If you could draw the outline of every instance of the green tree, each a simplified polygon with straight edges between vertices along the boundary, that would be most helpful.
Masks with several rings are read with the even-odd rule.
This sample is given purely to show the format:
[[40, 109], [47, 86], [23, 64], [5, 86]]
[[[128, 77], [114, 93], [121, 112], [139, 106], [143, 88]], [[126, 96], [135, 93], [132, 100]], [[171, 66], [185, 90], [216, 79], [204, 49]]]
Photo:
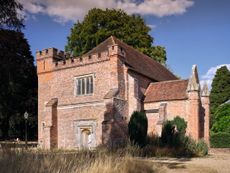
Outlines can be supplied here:
[[0, 30], [0, 82], [0, 125], [1, 135], [3, 139], [18, 137], [23, 138], [24, 134], [24, 120], [23, 115], [25, 111], [28, 111], [30, 116], [29, 119], [29, 128], [28, 130], [30, 139], [31, 138], [35, 137], [37, 130], [37, 81], [36, 70], [33, 57], [31, 54], [30, 48], [27, 41], [24, 37], [24, 34], [20, 32], [8, 30]]
[[226, 104], [225, 104], [218, 107], [214, 115], [214, 123], [211, 130], [215, 133], [224, 132], [230, 133], [230, 103]]
[[23, 20], [23, 16], [19, 14], [21, 14], [23, 7], [17, 0], [0, 0], [0, 60], [0, 130], [0, 137], [4, 139], [15, 137], [23, 138], [25, 133], [24, 120], [23, 115], [25, 111], [29, 111], [29, 118], [28, 135], [29, 139], [36, 138], [37, 134], [37, 81], [36, 70], [31, 53], [30, 48], [27, 41], [24, 37], [24, 33], [18, 32], [24, 27]]
[[144, 146], [146, 142], [147, 133], [148, 125], [148, 121], [146, 116], [144, 112], [142, 112], [134, 111], [132, 115], [129, 122], [128, 126], [128, 130], [131, 143], [132, 142], [140, 146]]
[[152, 46], [153, 38], [148, 34], [151, 29], [146, 25], [144, 21], [140, 16], [136, 15], [127, 15], [124, 11], [120, 10], [110, 9], [103, 10], [94, 8], [89, 11], [82, 22], [77, 22], [71, 30], [71, 34], [68, 38], [67, 46], [65, 47], [66, 51], [73, 52], [73, 56], [78, 56], [83, 54], [90, 50], [110, 36], [113, 35], [122, 40], [129, 45], [133, 46], [135, 48], [151, 57], [157, 61], [163, 64], [166, 62], [166, 53], [165, 48], [158, 46]]
[[23, 10], [23, 6], [16, 0], [0, 0], [0, 29], [11, 29], [19, 31], [23, 26], [24, 28], [23, 22], [23, 18], [18, 12]]
[[218, 107], [219, 106], [225, 102], [230, 99], [230, 72], [226, 66], [222, 66], [222, 67], [218, 69], [216, 73], [212, 83], [212, 87], [210, 95], [211, 113], [211, 127], [214, 122], [215, 124], [215, 119], [214, 115]]

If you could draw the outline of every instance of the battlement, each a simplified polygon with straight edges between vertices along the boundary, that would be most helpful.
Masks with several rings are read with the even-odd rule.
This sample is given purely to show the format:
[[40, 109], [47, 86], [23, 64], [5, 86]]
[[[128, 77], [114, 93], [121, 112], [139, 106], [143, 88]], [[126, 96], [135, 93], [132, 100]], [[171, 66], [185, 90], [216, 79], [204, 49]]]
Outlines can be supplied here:
[[118, 56], [125, 57], [126, 55], [124, 49], [117, 44], [115, 44], [108, 47], [109, 56], [116, 55], [120, 55]]
[[108, 51], [103, 51], [105, 52], [100, 52], [95, 54], [85, 55], [84, 55], [80, 57], [71, 57], [67, 59], [63, 59], [59, 61], [55, 61], [54, 64], [54, 69], [68, 67], [75, 66], [88, 65], [86, 64], [96, 63], [102, 61], [109, 60]]
[[55, 70], [63, 68], [66, 68], [74, 66], [80, 66], [103, 61], [108, 60], [113, 56], [117, 55], [123, 57], [125, 56], [125, 51], [119, 46], [115, 44], [116, 45], [109, 46], [107, 50], [105, 51], [90, 54], [86, 54], [82, 56], [78, 57], [71, 57], [70, 54], [55, 48], [51, 48], [45, 49], [41, 51], [37, 51], [36, 53], [37, 67], [38, 65], [37, 72], [38, 74], [41, 73]]
[[64, 59], [65, 57], [66, 56], [70, 54], [64, 52], [64, 51], [56, 49], [57, 48], [47, 48], [49, 49], [44, 49], [41, 51], [36, 51], [36, 58], [37, 60], [51, 57], [57, 59], [55, 58], [60, 59]]

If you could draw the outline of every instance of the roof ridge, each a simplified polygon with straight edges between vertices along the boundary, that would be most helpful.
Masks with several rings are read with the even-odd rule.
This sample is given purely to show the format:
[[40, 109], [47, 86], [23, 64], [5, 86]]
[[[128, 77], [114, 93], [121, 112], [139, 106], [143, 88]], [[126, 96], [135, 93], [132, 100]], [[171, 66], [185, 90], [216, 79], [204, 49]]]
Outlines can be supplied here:
[[92, 51], [96, 49], [102, 45], [107, 41], [111, 39], [112, 43], [115, 44], [116, 44], [113, 37], [115, 37], [111, 35], [111, 36], [107, 38], [103, 41], [101, 42], [96, 46], [81, 56], [89, 54], [91, 54]]
[[190, 79], [178, 79], [174, 80], [169, 80], [165, 81], [153, 82], [149, 83], [152, 84], [165, 83], [177, 82], [188, 81]]
[[[159, 81], [178, 79], [174, 74], [163, 65], [152, 58], [139, 51], [138, 48], [135, 48], [131, 46], [119, 39], [112, 35], [106, 39], [85, 54], [86, 56], [96, 52], [96, 53], [102, 51], [108, 51], [108, 47], [110, 46], [117, 45], [122, 48], [125, 49], [126, 53], [125, 62], [135, 69], [138, 72], [154, 80]], [[140, 65], [139, 61], [142, 61], [143, 63], [144, 64]]]
[[[158, 62], [152, 58], [145, 54], [139, 51], [135, 48], [132, 46], [131, 46], [119, 39], [114, 36], [112, 37], [116, 39], [115, 40], [119, 42], [119, 41], [124, 44], [131, 49], [140, 54], [152, 61], [153, 61], [161, 66], [167, 70], [175, 77], [176, 77], [173, 73], [162, 64]], [[119, 45], [121, 44], [117, 43], [115, 43]]]

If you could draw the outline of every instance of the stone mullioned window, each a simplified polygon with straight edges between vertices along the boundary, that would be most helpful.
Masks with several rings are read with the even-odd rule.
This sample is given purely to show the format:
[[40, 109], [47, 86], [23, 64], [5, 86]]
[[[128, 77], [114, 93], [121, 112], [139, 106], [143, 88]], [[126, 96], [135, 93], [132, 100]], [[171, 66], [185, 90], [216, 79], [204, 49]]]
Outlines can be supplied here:
[[75, 86], [76, 84], [75, 90], [76, 96], [85, 95], [89, 95], [93, 94], [94, 86], [93, 79], [93, 75], [87, 75], [89, 76], [84, 76], [75, 78]]

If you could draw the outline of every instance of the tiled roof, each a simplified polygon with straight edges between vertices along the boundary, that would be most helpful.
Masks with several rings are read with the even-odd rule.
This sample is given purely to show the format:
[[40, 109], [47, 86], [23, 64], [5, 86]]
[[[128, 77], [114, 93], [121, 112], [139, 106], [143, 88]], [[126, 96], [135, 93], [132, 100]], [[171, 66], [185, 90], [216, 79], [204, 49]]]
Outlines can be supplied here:
[[186, 99], [188, 98], [186, 92], [188, 84], [188, 80], [171, 80], [173, 81], [168, 81], [151, 83], [147, 89], [145, 94], [145, 98], [144, 103], [151, 102], [165, 101], [172, 100], [181, 100]]
[[157, 81], [174, 80], [178, 78], [169, 71], [169, 70], [159, 63], [155, 61], [151, 58], [138, 51], [132, 47], [121, 41], [113, 36], [111, 36], [87, 53], [88, 55], [108, 50], [108, 46], [112, 45], [117, 44], [121, 47], [122, 47], [126, 54], [125, 61], [125, 63], [129, 66], [131, 70], [133, 70], [150, 78]]

